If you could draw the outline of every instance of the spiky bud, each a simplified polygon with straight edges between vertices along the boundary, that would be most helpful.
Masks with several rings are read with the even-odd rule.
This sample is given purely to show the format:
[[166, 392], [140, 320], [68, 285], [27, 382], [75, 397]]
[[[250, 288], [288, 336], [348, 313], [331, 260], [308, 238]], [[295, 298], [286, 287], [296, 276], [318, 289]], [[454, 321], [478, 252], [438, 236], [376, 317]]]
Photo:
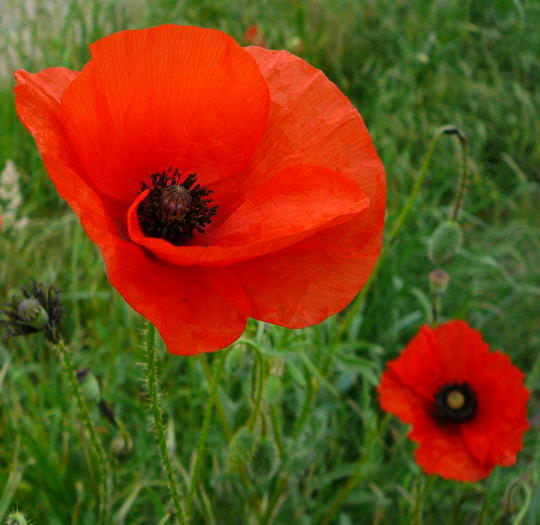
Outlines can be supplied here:
[[463, 236], [461, 228], [457, 222], [452, 220], [447, 220], [442, 223], [435, 229], [428, 242], [428, 256], [430, 260], [436, 264], [440, 264], [450, 259], [460, 251], [463, 241]]
[[429, 273], [429, 280], [430, 290], [432, 294], [437, 295], [442, 295], [446, 292], [450, 278], [448, 273], [441, 269], [436, 269]]
[[249, 474], [256, 480], [269, 478], [273, 473], [275, 469], [277, 461], [277, 453], [275, 447], [272, 442], [267, 439], [262, 439], [256, 446], [249, 464]]
[[80, 385], [80, 389], [83, 396], [87, 401], [92, 402], [97, 402], [100, 400], [101, 396], [100, 386], [95, 376], [87, 369], [81, 369], [76, 372], [77, 379]]
[[19, 511], [16, 511], [9, 514], [6, 523], [6, 525], [28, 525], [28, 521], [23, 513]]
[[228, 450], [227, 465], [229, 472], [238, 472], [241, 468], [243, 466], [251, 460], [255, 451], [255, 437], [252, 432], [246, 427], [242, 427], [235, 435], [229, 444]]

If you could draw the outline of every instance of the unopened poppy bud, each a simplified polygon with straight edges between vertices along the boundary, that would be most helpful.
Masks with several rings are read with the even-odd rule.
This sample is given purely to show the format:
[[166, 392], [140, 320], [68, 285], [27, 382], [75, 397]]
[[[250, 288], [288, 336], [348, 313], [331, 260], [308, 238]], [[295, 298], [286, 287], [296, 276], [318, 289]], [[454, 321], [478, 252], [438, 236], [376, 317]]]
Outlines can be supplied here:
[[127, 456], [132, 453], [133, 447], [133, 441], [130, 436], [119, 433], [111, 442], [111, 450], [114, 455], [121, 458]]
[[100, 400], [101, 396], [100, 387], [98, 382], [95, 376], [87, 369], [83, 369], [76, 372], [77, 380], [79, 381], [81, 393], [86, 400], [90, 402], [96, 402]]
[[457, 222], [452, 220], [448, 220], [440, 224], [433, 233], [428, 242], [428, 256], [430, 260], [436, 264], [440, 264], [451, 258], [458, 253], [461, 248], [463, 240], [463, 236], [461, 228]]
[[38, 330], [45, 328], [49, 320], [49, 316], [43, 307], [37, 299], [32, 297], [20, 301], [18, 308], [18, 315], [22, 321]]
[[268, 478], [272, 475], [276, 466], [277, 453], [273, 444], [268, 439], [262, 439], [256, 446], [253, 455], [249, 464], [249, 472], [254, 479]]
[[252, 432], [248, 428], [244, 427], [238, 431], [229, 444], [228, 451], [227, 465], [230, 472], [238, 472], [244, 464], [250, 461], [253, 456], [255, 449], [255, 438]]
[[22, 512], [18, 511], [9, 514], [8, 519], [7, 517], [6, 525], [28, 525], [28, 522], [25, 516]]
[[441, 295], [445, 293], [447, 289], [450, 278], [449, 274], [443, 270], [437, 269], [430, 272], [429, 277], [430, 290], [432, 294]]
[[283, 395], [283, 385], [282, 380], [279, 376], [275, 375], [271, 375], [268, 380], [266, 384], [265, 399], [268, 405], [276, 405], [280, 403], [282, 399]]

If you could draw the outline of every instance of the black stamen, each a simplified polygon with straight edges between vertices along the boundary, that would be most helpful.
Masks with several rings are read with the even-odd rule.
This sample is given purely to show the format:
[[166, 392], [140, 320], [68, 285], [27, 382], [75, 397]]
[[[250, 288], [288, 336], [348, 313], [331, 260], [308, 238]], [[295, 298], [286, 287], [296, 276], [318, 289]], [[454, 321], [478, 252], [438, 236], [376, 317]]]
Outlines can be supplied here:
[[447, 423], [461, 423], [473, 419], [476, 414], [477, 408], [477, 401], [476, 394], [467, 382], [459, 383], [446, 383], [434, 396], [435, 402], [435, 417], [441, 426]]
[[163, 239], [177, 246], [184, 244], [193, 237], [194, 232], [204, 233], [206, 227], [211, 221], [217, 210], [217, 206], [210, 206], [212, 199], [205, 198], [213, 192], [196, 183], [197, 175], [193, 173], [189, 174], [182, 183], [182, 176], [178, 169], [167, 168], [167, 171], [155, 173], [150, 176], [150, 184], [142, 183], [141, 191], [150, 190], [148, 196], [139, 204], [137, 211], [140, 227], [144, 234], [149, 237]]

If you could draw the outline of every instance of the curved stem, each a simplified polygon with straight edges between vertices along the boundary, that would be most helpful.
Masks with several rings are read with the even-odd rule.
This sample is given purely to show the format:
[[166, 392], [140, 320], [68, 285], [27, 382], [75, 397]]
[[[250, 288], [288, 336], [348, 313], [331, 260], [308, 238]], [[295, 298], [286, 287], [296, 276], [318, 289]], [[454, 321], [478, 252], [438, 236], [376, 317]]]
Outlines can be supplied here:
[[363, 288], [350, 307], [342, 325], [341, 334], [346, 333], [361, 307], [367, 294], [376, 278], [385, 259], [396, 238], [403, 227], [412, 210], [418, 196], [421, 188], [427, 176], [435, 148], [442, 136], [454, 134], [460, 137], [464, 137], [463, 133], [455, 126], [443, 126], [436, 131], [435, 135], [430, 144], [421, 166], [420, 172], [417, 178], [406, 202], [386, 238], [378, 260], [371, 274]]
[[265, 365], [264, 360], [261, 354], [258, 350], [254, 349], [254, 351], [256, 358], [256, 367], [258, 371], [258, 376], [254, 372], [254, 378], [257, 382], [257, 386], [255, 398], [254, 407], [252, 412], [250, 421], [248, 426], [250, 430], [254, 429], [260, 410], [262, 398], [264, 390], [265, 376]]
[[73, 394], [85, 428], [89, 436], [93, 458], [96, 463], [98, 472], [98, 489], [99, 503], [100, 523], [108, 524], [109, 499], [111, 474], [109, 465], [107, 461], [105, 451], [99, 438], [94, 424], [91, 418], [87, 403], [82, 394], [71, 354], [64, 342], [61, 340], [57, 343], [49, 343], [58, 354], [66, 380]]
[[146, 375], [150, 406], [154, 422], [156, 443], [161, 457], [163, 467], [166, 473], [169, 489], [173, 502], [175, 511], [179, 520], [182, 525], [186, 523], [186, 517], [182, 505], [183, 495], [172, 467], [166, 443], [166, 436], [165, 427], [163, 421], [163, 411], [159, 399], [159, 391], [157, 373], [157, 367], [155, 347], [155, 327], [148, 321], [147, 328], [145, 362]]
[[[222, 372], [226, 354], [226, 351], [221, 351], [218, 355], [211, 385], [210, 394], [205, 409], [202, 429], [199, 438], [193, 470], [190, 482], [189, 491], [186, 503], [186, 514], [189, 518], [193, 498], [200, 472], [200, 466], [203, 461], [209, 428], [212, 420], [213, 408], [216, 403], [217, 389]], [[206, 357], [203, 353], [200, 359], [206, 361]]]
[[463, 133], [459, 132], [457, 134], [462, 150], [462, 170], [457, 194], [454, 205], [452, 216], [452, 220], [458, 221], [461, 208], [463, 204], [469, 179], [468, 164], [468, 141], [466, 137]]

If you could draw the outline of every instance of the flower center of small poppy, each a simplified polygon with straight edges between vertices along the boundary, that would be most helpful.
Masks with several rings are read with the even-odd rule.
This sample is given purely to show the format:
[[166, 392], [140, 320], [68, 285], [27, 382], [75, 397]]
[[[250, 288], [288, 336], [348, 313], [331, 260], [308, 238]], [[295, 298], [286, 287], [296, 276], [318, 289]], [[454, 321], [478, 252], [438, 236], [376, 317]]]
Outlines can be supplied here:
[[205, 198], [213, 192], [197, 183], [197, 174], [189, 174], [182, 182], [182, 176], [178, 169], [169, 168], [167, 171], [151, 174], [149, 184], [142, 182], [141, 192], [149, 190], [147, 197], [140, 203], [137, 209], [137, 215], [141, 229], [147, 237], [163, 239], [177, 246], [184, 244], [193, 237], [195, 231], [203, 233], [217, 211], [217, 206], [210, 206], [212, 199]]
[[465, 382], [461, 383], [446, 383], [435, 395], [435, 417], [441, 425], [449, 422], [456, 423], [461, 423], [473, 419], [476, 414], [477, 408], [477, 400], [476, 395], [468, 383]]

